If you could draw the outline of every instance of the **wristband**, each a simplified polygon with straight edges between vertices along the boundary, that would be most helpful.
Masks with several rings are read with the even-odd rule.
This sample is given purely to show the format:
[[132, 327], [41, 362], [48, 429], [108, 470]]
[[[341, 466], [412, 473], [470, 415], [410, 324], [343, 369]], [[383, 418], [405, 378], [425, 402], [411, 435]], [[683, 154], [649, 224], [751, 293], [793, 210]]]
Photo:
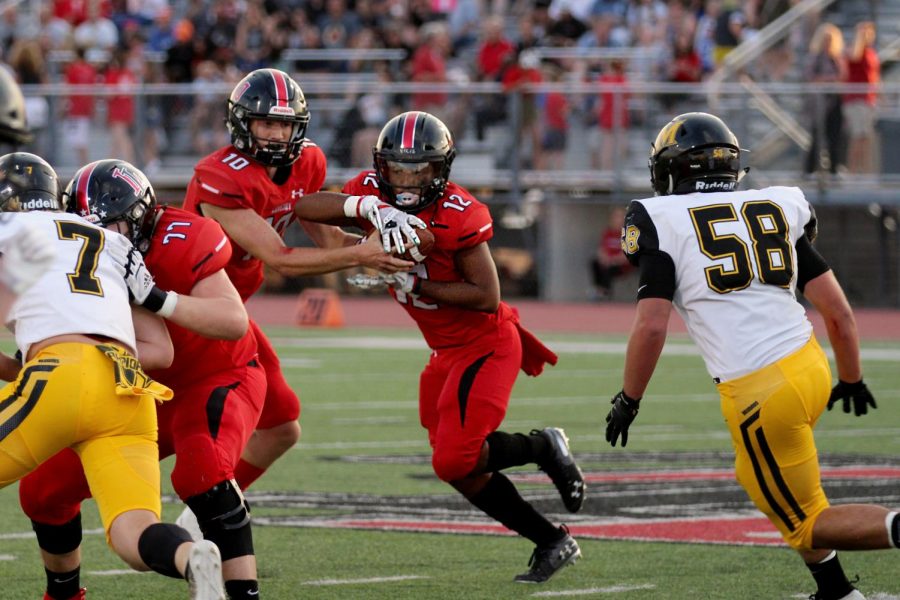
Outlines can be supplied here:
[[343, 210], [346, 217], [351, 218], [357, 218], [361, 216], [359, 213], [359, 206], [361, 202], [361, 196], [352, 195], [347, 197], [343, 206]]
[[172, 291], [168, 292], [161, 308], [157, 312], [157, 314], [164, 318], [170, 318], [174, 312], [178, 301], [178, 294]]
[[[161, 314], [162, 311], [168, 309], [170, 315], [174, 308], [177, 298], [173, 301], [169, 299], [173, 292], [167, 292], [154, 285], [150, 292], [141, 305], [143, 307], [155, 313]], [[165, 317], [169, 315], [161, 315]]]

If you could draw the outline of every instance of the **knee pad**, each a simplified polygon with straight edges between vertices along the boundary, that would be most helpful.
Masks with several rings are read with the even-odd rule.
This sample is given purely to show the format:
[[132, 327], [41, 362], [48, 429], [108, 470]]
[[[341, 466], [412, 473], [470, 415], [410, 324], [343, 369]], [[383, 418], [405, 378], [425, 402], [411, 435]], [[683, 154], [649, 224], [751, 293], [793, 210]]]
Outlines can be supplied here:
[[74, 518], [63, 524], [47, 524], [32, 520], [32, 527], [36, 535], [39, 547], [50, 554], [60, 555], [72, 552], [80, 546], [82, 541], [82, 533], [81, 514], [79, 511]]
[[217, 545], [224, 560], [253, 554], [252, 533], [250, 523], [249, 505], [234, 480], [227, 480], [219, 483], [203, 493], [190, 497], [185, 501], [194, 513], [205, 538], [213, 542]]
[[165, 576], [180, 579], [184, 578], [175, 565], [175, 554], [177, 549], [181, 544], [192, 541], [190, 535], [183, 529], [175, 525], [167, 523], [154, 523], [146, 528], [141, 534], [138, 541], [138, 550], [141, 560], [152, 570]]

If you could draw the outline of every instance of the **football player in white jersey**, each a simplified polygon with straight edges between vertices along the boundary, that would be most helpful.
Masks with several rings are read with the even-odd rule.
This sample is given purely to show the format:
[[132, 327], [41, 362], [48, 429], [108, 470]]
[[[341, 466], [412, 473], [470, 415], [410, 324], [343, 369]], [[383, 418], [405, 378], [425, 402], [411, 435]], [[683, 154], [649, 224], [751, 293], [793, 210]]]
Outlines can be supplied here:
[[[737, 480], [806, 563], [817, 584], [816, 600], [864, 598], [846, 578], [834, 550], [886, 549], [900, 547], [900, 519], [897, 512], [881, 506], [857, 504], [830, 506], [821, 485], [813, 429], [822, 412], [842, 400], [844, 413], [853, 408], [858, 417], [877, 405], [863, 381], [855, 321], [849, 304], [831, 269], [812, 245], [816, 232], [816, 215], [798, 188], [782, 187], [736, 191], [744, 170], [737, 138], [719, 118], [705, 113], [684, 113], [662, 128], [652, 147], [650, 159], [651, 181], [656, 197], [631, 202], [622, 235], [623, 252], [641, 270], [636, 315], [627, 348], [622, 390], [612, 398], [605, 438], [614, 446], [620, 437], [623, 447], [664, 345], [673, 304], [699, 347], [720, 395], [721, 409], [729, 428], [735, 451]], [[838, 381], [832, 391], [829, 363], [796, 296], [798, 288], [824, 318], [837, 365]]]
[[[49, 164], [31, 153], [14, 153], [0, 157], [0, 207], [4, 212], [6, 239], [17, 239], [19, 229], [37, 231], [54, 247], [53, 258], [41, 276], [22, 289], [5, 319], [24, 361], [20, 369], [12, 369], [13, 358], [5, 357], [2, 375], [12, 380], [0, 393], [0, 487], [14, 483], [63, 448], [70, 447], [78, 453], [100, 512], [110, 546], [131, 568], [189, 580], [192, 598], [225, 600], [218, 549], [210, 541], [193, 542], [185, 529], [159, 521], [161, 507], [155, 402], [170, 400], [173, 392], [145, 375], [138, 357], [149, 367], [163, 368], [172, 362], [173, 348], [163, 321], [146, 310], [131, 308], [125, 267], [114, 259], [113, 249], [124, 255], [132, 244], [126, 237], [91, 224], [77, 216], [61, 212], [58, 178]], [[59, 598], [84, 599], [84, 589]], [[3, 260], [9, 260], [8, 245], [0, 242]]]

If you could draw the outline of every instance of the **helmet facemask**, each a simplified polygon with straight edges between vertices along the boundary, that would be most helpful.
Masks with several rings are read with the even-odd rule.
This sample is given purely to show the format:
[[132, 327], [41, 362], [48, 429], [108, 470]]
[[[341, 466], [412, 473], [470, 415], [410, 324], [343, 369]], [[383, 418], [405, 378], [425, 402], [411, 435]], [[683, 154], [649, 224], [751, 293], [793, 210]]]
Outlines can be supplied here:
[[403, 211], [414, 213], [419, 211], [439, 198], [443, 193], [447, 183], [448, 168], [443, 159], [439, 160], [410, 162], [392, 160], [376, 155], [375, 160], [380, 189], [394, 206]]

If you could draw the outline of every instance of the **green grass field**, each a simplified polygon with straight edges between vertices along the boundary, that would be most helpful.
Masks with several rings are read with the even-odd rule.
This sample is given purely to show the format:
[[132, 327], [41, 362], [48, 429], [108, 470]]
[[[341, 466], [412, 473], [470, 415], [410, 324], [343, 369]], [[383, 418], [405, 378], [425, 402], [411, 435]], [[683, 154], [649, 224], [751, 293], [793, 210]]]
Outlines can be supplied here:
[[[786, 548], [581, 539], [583, 559], [541, 587], [514, 584], [511, 577], [525, 570], [533, 546], [517, 537], [336, 529], [323, 526], [328, 519], [357, 515], [369, 505], [396, 516], [405, 514], [408, 501], [434, 499], [433, 512], [463, 510], [448, 487], [431, 475], [426, 438], [416, 419], [417, 376], [428, 355], [416, 332], [372, 330], [304, 331], [270, 329], [289, 379], [301, 394], [303, 435], [300, 445], [286, 455], [248, 491], [257, 525], [254, 529], [263, 598], [482, 599], [570, 596], [663, 599], [802, 599], [815, 590], [811, 576], [794, 553]], [[713, 386], [689, 340], [672, 338], [624, 449], [609, 447], [602, 437], [609, 399], [620, 387], [624, 338], [546, 335], [545, 339], [560, 352], [560, 363], [537, 378], [520, 377], [503, 429], [512, 432], [552, 425], [564, 427], [584, 471], [596, 473], [661, 465], [658, 453], [731, 451]], [[879, 402], [879, 410], [865, 418], [826, 412], [816, 429], [820, 454], [859, 455], [883, 465], [900, 465], [900, 343], [866, 344], [865, 377]], [[86, 530], [82, 578], [90, 599], [163, 599], [187, 598], [186, 585], [153, 574], [132, 574], [104, 543], [95, 506], [90, 500], [82, 509]], [[0, 599], [40, 599], [45, 578], [28, 520], [19, 511], [16, 485], [0, 491]], [[847, 573], [861, 576], [859, 585], [869, 598], [900, 598], [900, 553], [893, 551], [841, 554]], [[556, 521], [568, 518], [551, 485], [538, 481], [518, 485], [529, 498], [536, 497]], [[182, 506], [171, 498], [171, 458], [163, 463], [164, 519], [174, 521]], [[599, 483], [589, 485], [588, 497], [600, 513], [617, 488]], [[879, 488], [900, 505], [900, 479]], [[666, 469], [704, 466], [701, 459], [667, 462]]]

